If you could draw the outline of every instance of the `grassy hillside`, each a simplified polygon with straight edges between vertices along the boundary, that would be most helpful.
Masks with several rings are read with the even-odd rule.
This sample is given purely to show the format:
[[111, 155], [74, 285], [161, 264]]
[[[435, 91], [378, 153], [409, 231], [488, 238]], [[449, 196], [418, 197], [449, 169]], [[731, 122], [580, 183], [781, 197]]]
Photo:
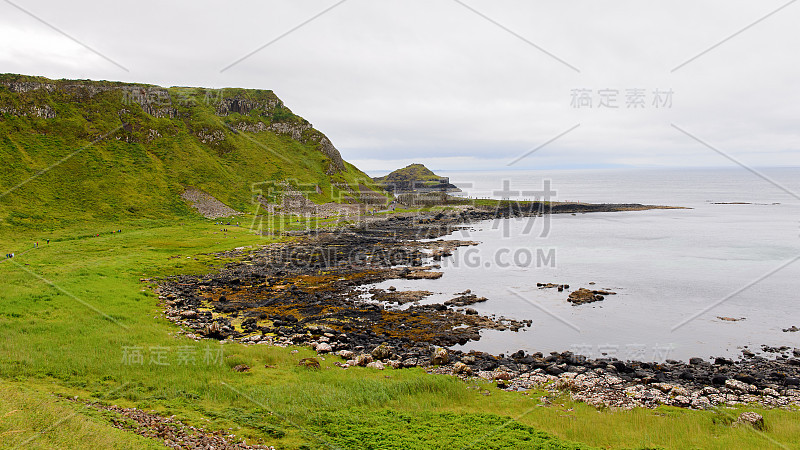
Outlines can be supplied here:
[[368, 176], [344, 161], [326, 137], [286, 107], [272, 91], [235, 89], [173, 88], [110, 82], [59, 80], [8, 74], [0, 76], [0, 211], [1, 225], [47, 229], [87, 221], [115, 221], [134, 218], [179, 218], [194, 214], [178, 196], [188, 185], [203, 190], [239, 211], [253, 210], [253, 183], [288, 181], [303, 188], [317, 204], [334, 200], [350, 202], [359, 201], [359, 184], [374, 186]]

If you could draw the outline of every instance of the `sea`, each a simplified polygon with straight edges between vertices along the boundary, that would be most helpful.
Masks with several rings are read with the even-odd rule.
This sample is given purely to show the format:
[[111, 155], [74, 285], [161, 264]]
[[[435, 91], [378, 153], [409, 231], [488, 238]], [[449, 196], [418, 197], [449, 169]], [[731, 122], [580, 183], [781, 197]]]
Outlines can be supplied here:
[[[481, 314], [533, 322], [518, 332], [490, 330], [481, 333], [481, 339], [454, 348], [499, 353], [571, 351], [591, 358], [615, 357], [621, 360], [663, 361], [723, 356], [737, 358], [745, 348], [760, 354], [763, 346], [800, 348], [800, 332], [782, 331], [800, 325], [800, 168], [616, 169], [443, 173], [470, 198], [544, 199], [592, 203], [634, 203], [682, 207], [678, 209], [547, 215], [539, 217], [499, 219], [473, 223], [442, 238], [476, 241], [478, 246], [461, 247], [440, 262], [443, 277], [436, 280], [389, 280], [374, 286], [407, 290], [428, 290], [435, 293], [421, 303], [440, 303], [468, 289], [488, 300], [471, 306]], [[598, 302], [576, 306], [566, 301], [570, 291], [582, 288], [615, 292]], [[539, 288], [537, 283], [566, 284], [569, 289]]]

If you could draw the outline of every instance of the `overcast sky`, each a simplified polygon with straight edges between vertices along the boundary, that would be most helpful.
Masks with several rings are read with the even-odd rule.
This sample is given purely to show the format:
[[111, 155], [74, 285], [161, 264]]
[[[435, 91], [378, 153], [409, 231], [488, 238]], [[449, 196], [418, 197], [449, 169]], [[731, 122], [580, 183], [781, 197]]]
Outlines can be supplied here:
[[1, 0], [0, 5], [0, 71], [60, 78], [90, 78], [170, 85], [272, 89], [293, 110], [329, 136], [346, 159], [373, 173], [420, 161], [435, 170], [464, 169], [698, 166], [736, 166], [729, 158], [754, 166], [800, 166], [800, 61], [799, 3], [780, 1], [580, 1], [546, 2], [467, 0], [388, 1], [334, 0], [223, 2], [182, 1], [129, 3], [100, 1]]

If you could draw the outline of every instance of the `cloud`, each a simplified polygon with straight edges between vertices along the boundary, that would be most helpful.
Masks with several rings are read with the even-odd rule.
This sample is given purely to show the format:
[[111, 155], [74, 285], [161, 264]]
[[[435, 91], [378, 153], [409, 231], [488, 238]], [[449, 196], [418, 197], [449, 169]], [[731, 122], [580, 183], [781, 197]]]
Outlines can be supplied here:
[[[454, 1], [348, 0], [221, 73], [222, 69], [336, 3], [318, 0], [304, 2], [273, 1], [227, 4], [212, 2], [133, 2], [120, 6], [98, 1], [18, 3], [33, 13], [131, 70], [127, 73], [8, 5], [0, 2], [0, 61], [5, 71], [65, 78], [111, 79], [159, 84], [273, 89], [290, 107], [328, 135], [346, 158], [370, 170], [390, 170], [406, 162], [423, 161], [438, 169], [504, 168], [510, 160], [580, 123], [580, 127], [536, 152], [514, 167], [708, 166], [731, 163], [671, 127], [672, 122], [746, 163], [761, 165], [790, 165], [798, 162], [796, 117], [800, 117], [800, 93], [794, 88], [800, 69], [795, 53], [800, 37], [795, 28], [800, 5], [790, 5], [673, 72], [681, 64], [785, 4], [781, 2], [712, 1], [690, 4], [661, 1], [576, 2], [464, 1], [491, 21]], [[640, 87], [646, 94], [645, 108], [626, 108], [626, 91]], [[573, 89], [591, 90], [593, 108], [576, 108], [571, 104]], [[598, 108], [599, 89], [618, 90], [617, 109]], [[672, 107], [656, 109], [652, 104], [654, 89], [673, 90]]]

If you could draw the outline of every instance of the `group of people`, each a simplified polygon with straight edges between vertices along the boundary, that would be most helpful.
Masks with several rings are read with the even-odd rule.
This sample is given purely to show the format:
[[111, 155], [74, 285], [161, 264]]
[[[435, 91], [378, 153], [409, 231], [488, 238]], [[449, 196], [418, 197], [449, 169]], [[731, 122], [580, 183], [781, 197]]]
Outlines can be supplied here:
[[[14, 253], [6, 253], [6, 259], [9, 259], [14, 257]], [[38, 248], [38, 241], [37, 241], [33, 243], [33, 248]], [[112, 234], [117, 233], [121, 233], [121, 229], [119, 229], [115, 231], [111, 231]], [[99, 238], [100, 234], [100, 233], [95, 234], [97, 235], [91, 235]], [[50, 243], [50, 239], [46, 239], [46, 243], [48, 244]]]

